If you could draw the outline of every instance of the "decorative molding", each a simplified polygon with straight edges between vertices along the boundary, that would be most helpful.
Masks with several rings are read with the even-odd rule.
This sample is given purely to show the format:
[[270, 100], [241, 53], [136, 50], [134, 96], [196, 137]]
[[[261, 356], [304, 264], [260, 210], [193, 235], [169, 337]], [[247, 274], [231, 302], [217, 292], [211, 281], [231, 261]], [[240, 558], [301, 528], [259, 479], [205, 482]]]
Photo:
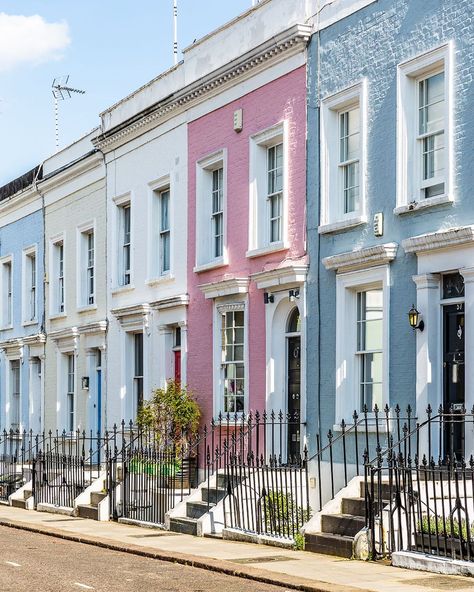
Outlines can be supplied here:
[[140, 304], [135, 304], [123, 307], [117, 308], [111, 310], [112, 314], [120, 320], [121, 319], [127, 317], [139, 315], [146, 316], [150, 311], [150, 305], [147, 303]]
[[461, 245], [465, 245], [474, 243], [474, 225], [459, 227], [441, 231], [420, 235], [403, 240], [402, 245], [406, 253], [413, 253], [420, 254], [433, 251], [454, 248]]
[[[254, 75], [254, 71], [271, 65], [285, 58], [304, 50], [313, 30], [310, 25], [297, 24], [235, 60], [204, 77], [186, 86], [148, 108], [140, 112], [128, 120], [116, 126], [109, 131], [101, 134], [93, 140], [93, 144], [103, 152], [107, 152], [137, 136], [141, 135], [160, 124], [161, 120], [173, 117], [193, 105], [208, 99], [209, 95], [221, 92], [226, 88], [242, 82], [242, 80]], [[107, 111], [100, 115], [105, 115]]]
[[223, 280], [206, 284], [203, 284], [198, 286], [204, 294], [206, 299], [210, 299], [239, 294], [244, 294], [248, 293], [249, 282], [249, 278], [233, 278], [231, 279]]
[[96, 151], [93, 153], [82, 157], [75, 162], [68, 164], [64, 167], [55, 171], [53, 171], [43, 178], [38, 184], [38, 186], [42, 192], [49, 191], [62, 185], [72, 180], [81, 175], [93, 170], [103, 164], [103, 155], [100, 151]]
[[417, 290], [428, 289], [439, 289], [440, 283], [440, 276], [437, 274], [425, 273], [427, 274], [421, 274], [412, 276], [413, 281], [416, 285]]
[[327, 270], [335, 270], [340, 273], [351, 270], [367, 268], [386, 264], [394, 260], [396, 256], [398, 248], [398, 244], [393, 242], [360, 249], [324, 258], [322, 261]]
[[258, 289], [263, 289], [276, 288], [288, 285], [301, 284], [305, 282], [307, 274], [308, 265], [300, 265], [291, 264], [284, 267], [277, 268], [272, 270], [255, 273], [251, 275], [251, 279], [256, 283]]
[[189, 294], [182, 294], [180, 295], [160, 300], [150, 303], [150, 306], [152, 309], [161, 310], [183, 306], [187, 306], [189, 303]]
[[78, 327], [79, 334], [93, 334], [102, 333], [107, 331], [107, 327], [108, 325], [107, 320], [102, 320]]
[[235, 303], [224, 303], [217, 305], [217, 311], [221, 314], [228, 312], [244, 311], [245, 309], [245, 303], [243, 302], [239, 302]]
[[58, 341], [68, 339], [76, 339], [79, 335], [79, 329], [76, 327], [70, 327], [68, 328], [59, 330], [48, 333], [48, 337], [55, 341]]

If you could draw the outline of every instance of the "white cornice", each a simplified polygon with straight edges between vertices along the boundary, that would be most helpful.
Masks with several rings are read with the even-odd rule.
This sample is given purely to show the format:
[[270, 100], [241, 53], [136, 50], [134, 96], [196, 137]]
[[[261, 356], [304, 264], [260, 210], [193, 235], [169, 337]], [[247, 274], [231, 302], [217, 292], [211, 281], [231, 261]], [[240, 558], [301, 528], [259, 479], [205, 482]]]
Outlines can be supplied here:
[[102, 320], [78, 327], [78, 332], [81, 334], [94, 334], [106, 332], [107, 328], [107, 320]]
[[424, 234], [409, 238], [402, 241], [402, 245], [406, 253], [414, 253], [419, 254], [437, 250], [453, 248], [462, 245], [474, 243], [474, 225], [461, 227], [453, 228], [447, 230]]
[[22, 340], [25, 345], [29, 345], [44, 344], [46, 341], [46, 335], [43, 333], [39, 333], [32, 335], [23, 337]]
[[361, 269], [385, 264], [394, 260], [396, 256], [398, 247], [398, 243], [386, 243], [339, 254], [324, 258], [322, 261], [327, 270], [335, 270], [339, 272], [343, 272], [357, 269]]
[[233, 278], [231, 279], [223, 280], [206, 284], [203, 284], [198, 286], [205, 296], [206, 299], [211, 299], [226, 296], [248, 293], [249, 282], [249, 278]]
[[257, 72], [293, 55], [303, 50], [312, 33], [311, 25], [298, 24], [287, 30], [279, 36], [275, 37], [207, 76], [186, 86], [170, 96], [131, 118], [128, 122], [119, 125], [107, 132], [98, 136], [93, 142], [101, 151], [107, 152], [132, 139], [152, 129], [166, 120], [224, 90], [252, 76]]
[[148, 315], [150, 311], [150, 305], [146, 303], [141, 304], [136, 304], [124, 307], [116, 308], [111, 310], [113, 315], [120, 319], [127, 317], [135, 316], [139, 315], [144, 316]]
[[79, 331], [77, 327], [69, 327], [67, 328], [51, 332], [48, 333], [48, 337], [53, 340], [56, 341], [67, 339], [75, 338], [79, 335]]
[[279, 287], [288, 285], [301, 284], [306, 280], [308, 265], [295, 265], [293, 264], [267, 271], [259, 272], [251, 275], [251, 279], [256, 282], [258, 289], [266, 289]]
[[31, 335], [18, 338], [13, 338], [0, 342], [0, 348], [3, 350], [10, 350], [20, 348], [25, 345], [31, 346], [30, 345], [42, 344], [46, 342], [46, 336], [42, 333]]
[[150, 303], [150, 307], [157, 310], [161, 310], [183, 306], [187, 306], [189, 303], [189, 294], [182, 294], [177, 296], [164, 299]]
[[39, 182], [38, 185], [42, 192], [46, 192], [58, 187], [76, 178], [81, 175], [93, 170], [98, 167], [103, 163], [103, 156], [101, 152], [96, 152], [80, 160], [76, 163], [66, 167], [62, 170], [55, 172], [54, 171], [45, 179]]

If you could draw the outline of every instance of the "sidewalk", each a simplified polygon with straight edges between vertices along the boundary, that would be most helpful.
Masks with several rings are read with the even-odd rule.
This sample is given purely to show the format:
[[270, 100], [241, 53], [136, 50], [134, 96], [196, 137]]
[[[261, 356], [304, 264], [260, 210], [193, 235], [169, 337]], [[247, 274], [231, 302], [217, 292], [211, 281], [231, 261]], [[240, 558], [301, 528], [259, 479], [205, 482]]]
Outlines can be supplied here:
[[158, 530], [107, 522], [101, 522], [46, 513], [36, 512], [0, 505], [0, 525], [25, 529], [122, 551], [190, 565], [269, 583], [282, 585], [287, 589], [327, 592], [360, 592], [364, 591], [379, 592], [423, 592], [458, 589], [474, 590], [474, 579], [464, 577], [444, 576], [400, 569], [379, 563], [366, 563], [306, 552], [285, 550], [280, 548], [208, 538], [201, 538]]

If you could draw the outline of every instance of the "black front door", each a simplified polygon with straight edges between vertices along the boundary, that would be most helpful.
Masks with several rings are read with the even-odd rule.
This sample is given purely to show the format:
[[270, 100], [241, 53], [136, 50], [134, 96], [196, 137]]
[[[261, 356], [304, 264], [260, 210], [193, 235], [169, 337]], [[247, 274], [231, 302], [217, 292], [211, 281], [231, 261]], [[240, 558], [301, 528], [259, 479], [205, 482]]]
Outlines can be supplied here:
[[461, 414], [465, 405], [464, 341], [465, 323], [464, 303], [460, 303], [443, 307], [443, 332], [444, 336], [443, 359], [443, 403], [444, 409], [447, 413], [444, 430], [444, 454], [451, 457], [455, 454], [458, 458], [464, 455], [464, 424], [462, 414], [457, 419], [456, 415]]
[[287, 407], [289, 416], [288, 435], [288, 449], [289, 461], [300, 453], [300, 393], [301, 371], [301, 357], [300, 336], [288, 337], [288, 405]]

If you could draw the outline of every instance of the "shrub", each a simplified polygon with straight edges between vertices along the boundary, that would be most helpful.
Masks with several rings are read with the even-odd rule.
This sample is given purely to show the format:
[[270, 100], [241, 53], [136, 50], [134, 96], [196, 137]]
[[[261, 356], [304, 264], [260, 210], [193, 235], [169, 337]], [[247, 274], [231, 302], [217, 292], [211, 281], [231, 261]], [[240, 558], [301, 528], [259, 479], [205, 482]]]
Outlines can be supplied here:
[[[291, 494], [270, 490], [265, 496], [263, 505], [266, 531], [276, 533], [280, 530], [286, 530], [291, 532], [293, 529], [298, 530], [310, 517], [310, 511], [296, 504]], [[295, 545], [302, 542], [297, 537], [303, 536], [298, 533], [295, 537]], [[303, 538], [303, 547], [304, 545], [304, 536]]]
[[[468, 539], [467, 532], [467, 524], [465, 518], [461, 519], [461, 529], [458, 520], [454, 518], [451, 522], [450, 516], [446, 516], [445, 521], [445, 526], [443, 526], [443, 518], [438, 516], [423, 516], [422, 521], [417, 524], [418, 529], [421, 533], [426, 534], [436, 535], [436, 531], [440, 535], [444, 536], [446, 531], [446, 536], [459, 539], [461, 533], [463, 541]], [[474, 522], [470, 527], [471, 539], [473, 534]]]

